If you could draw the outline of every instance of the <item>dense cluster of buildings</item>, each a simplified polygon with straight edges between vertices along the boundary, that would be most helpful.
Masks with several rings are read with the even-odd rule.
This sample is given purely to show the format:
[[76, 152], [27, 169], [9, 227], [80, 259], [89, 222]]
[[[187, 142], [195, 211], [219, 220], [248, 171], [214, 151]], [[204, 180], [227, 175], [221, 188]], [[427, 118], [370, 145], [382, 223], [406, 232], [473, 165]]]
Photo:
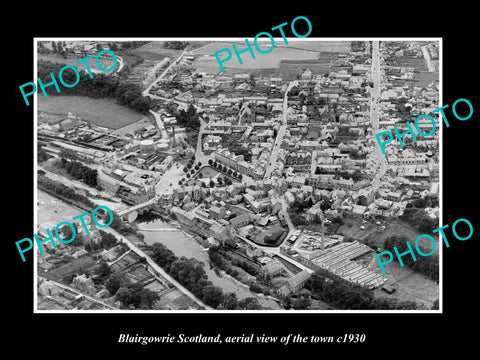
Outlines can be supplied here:
[[[278, 76], [253, 76], [249, 74], [213, 75], [195, 71], [195, 52], [186, 52], [151, 86], [150, 95], [162, 101], [153, 123], [126, 135], [119, 135], [87, 123], [71, 114], [65, 119], [39, 122], [39, 140], [48, 153], [59, 157], [66, 149], [77, 153], [79, 159], [98, 169], [98, 184], [107, 192], [130, 206], [145, 203], [157, 213], [175, 218], [182, 228], [202, 239], [206, 245], [227, 245], [235, 249], [242, 248], [262, 265], [262, 276], [278, 279], [274, 291], [281, 297], [297, 293], [316, 269], [327, 270], [348, 281], [370, 288], [380, 287], [388, 280], [371, 266], [372, 249], [358, 241], [345, 242], [342, 236], [297, 229], [291, 221], [288, 209], [301, 203], [304, 213], [296, 214], [307, 222], [332, 223], [347, 214], [366, 219], [393, 219], [401, 216], [408, 202], [429, 194], [438, 194], [439, 163], [437, 134], [415, 142], [405, 139], [405, 146], [391, 146], [387, 155], [385, 175], [374, 185], [379, 168], [371, 119], [372, 75], [371, 43], [353, 41], [350, 52], [337, 54], [331, 61], [328, 74], [301, 68], [294, 81], [287, 81]], [[425, 59], [431, 72], [438, 68], [438, 45], [434, 43], [381, 42], [381, 73], [379, 115], [379, 130], [390, 129], [395, 125], [401, 132], [406, 121], [438, 107], [438, 80], [427, 83], [417, 78], [416, 63]], [[201, 127], [197, 150], [182, 140], [183, 129], [178, 126], [172, 110], [176, 105], [193, 104], [205, 125]], [[158, 280], [152, 272], [138, 264], [127, 271], [147, 285]], [[204, 162], [197, 167], [180, 172], [192, 155]], [[91, 290], [86, 279], [79, 278], [72, 283], [88, 294]], [[153, 68], [148, 84], [170, 60]], [[133, 255], [126, 255], [120, 260], [113, 260], [112, 267], [118, 267]], [[156, 186], [167, 178], [169, 186]], [[244, 177], [232, 176], [226, 169]], [[297, 271], [286, 265], [289, 260]], [[264, 260], [258, 259], [259, 251]]]

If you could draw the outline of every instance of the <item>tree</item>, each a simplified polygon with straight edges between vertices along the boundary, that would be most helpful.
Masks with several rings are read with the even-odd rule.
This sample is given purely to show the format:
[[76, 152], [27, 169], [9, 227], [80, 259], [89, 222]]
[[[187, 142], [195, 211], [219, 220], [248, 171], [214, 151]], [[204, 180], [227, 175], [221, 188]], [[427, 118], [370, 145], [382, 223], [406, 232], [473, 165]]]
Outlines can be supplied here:
[[210, 188], [213, 188], [215, 185], [214, 181], [211, 179], [210, 178], [209, 184]]
[[293, 308], [296, 310], [301, 310], [310, 309], [311, 303], [311, 302], [310, 298], [306, 296], [302, 296], [302, 297], [293, 302]]
[[250, 79], [250, 84], [251, 86], [255, 86], [256, 85], [254, 73], [253, 75], [252, 73], [249, 75]]
[[239, 174], [238, 177], [239, 180], [242, 180], [243, 176], [242, 174]]
[[209, 158], [208, 163], [211, 167], [212, 166], [214, 162], [212, 161], [214, 160], [210, 159]]
[[237, 309], [238, 305], [238, 301], [235, 293], [229, 293], [224, 295], [221, 303], [219, 308], [221, 307], [222, 309], [229, 310], [233, 310]]
[[111, 273], [111, 269], [109, 265], [108, 265], [106, 261], [101, 261], [95, 268], [93, 272], [101, 278], [105, 278], [108, 277]]
[[261, 307], [257, 299], [252, 297], [248, 297], [248, 298], [243, 299], [238, 302], [238, 306], [240, 309], [247, 310], [257, 310], [261, 309]]
[[214, 308], [216, 308], [219, 306], [223, 299], [223, 292], [221, 288], [211, 285], [207, 285], [209, 286], [204, 287], [202, 291], [202, 300], [207, 304]]
[[171, 264], [178, 259], [172, 251], [160, 243], [155, 243], [149, 247], [149, 250], [153, 252], [151, 256], [152, 260], [168, 272], [169, 272]]
[[184, 167], [183, 170], [184, 173], [187, 173], [188, 172], [188, 168], [186, 167]]
[[202, 166], [202, 163], [200, 161], [196, 164], [200, 167]]
[[112, 234], [99, 229], [99, 231], [102, 241], [102, 247], [107, 248], [109, 248], [117, 244], [117, 238]]
[[120, 287], [124, 286], [126, 282], [125, 276], [121, 273], [115, 273], [110, 276], [110, 277], [105, 285], [108, 291], [113, 295], [115, 295]]
[[199, 170], [199, 166], [197, 165], [195, 165], [194, 169], [198, 171]]
[[191, 172], [190, 170], [191, 175], [195, 174], [195, 169], [191, 169]]
[[180, 186], [183, 184], [182, 180], [179, 180], [178, 182], [178, 186], [179, 184]]
[[147, 289], [144, 289], [140, 283], [129, 284], [127, 287], [120, 287], [117, 292], [116, 297], [120, 301], [126, 306], [132, 305], [135, 308], [140, 308], [151, 309], [155, 301], [159, 299], [159, 297], [157, 293]]
[[203, 267], [203, 263], [193, 258], [188, 259], [182, 256], [181, 258], [173, 262], [170, 268], [169, 274], [187, 288], [195, 295], [201, 297], [202, 293], [202, 289], [209, 283], [206, 280], [207, 276]]

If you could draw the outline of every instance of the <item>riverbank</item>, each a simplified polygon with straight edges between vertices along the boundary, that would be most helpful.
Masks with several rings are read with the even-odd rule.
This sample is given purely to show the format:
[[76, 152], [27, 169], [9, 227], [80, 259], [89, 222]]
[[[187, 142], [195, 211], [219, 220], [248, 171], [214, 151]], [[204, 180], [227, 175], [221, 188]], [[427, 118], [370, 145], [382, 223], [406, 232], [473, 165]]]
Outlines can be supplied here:
[[[218, 273], [211, 265], [207, 248], [197, 241], [196, 235], [192, 235], [180, 228], [178, 223], [170, 221], [165, 222], [163, 218], [158, 217], [154, 221], [153, 216], [149, 216], [147, 221], [137, 223], [140, 232], [144, 237], [143, 242], [147, 245], [151, 245], [155, 243], [161, 243], [174, 253], [178, 257], [194, 258], [204, 264], [204, 268], [209, 281], [215, 286], [219, 287], [226, 293], [234, 293], [239, 300], [251, 297], [257, 299], [261, 306], [267, 309], [282, 310], [277, 302], [264, 296], [251, 291], [247, 285], [220, 271]], [[176, 230], [171, 229], [176, 226]], [[158, 231], [151, 231], [156, 229]]]

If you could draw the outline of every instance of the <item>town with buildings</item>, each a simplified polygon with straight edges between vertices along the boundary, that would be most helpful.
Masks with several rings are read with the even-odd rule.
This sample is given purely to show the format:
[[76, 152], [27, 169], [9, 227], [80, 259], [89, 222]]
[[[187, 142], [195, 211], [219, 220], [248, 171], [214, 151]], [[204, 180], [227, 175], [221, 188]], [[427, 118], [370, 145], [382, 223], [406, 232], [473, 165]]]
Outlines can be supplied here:
[[[91, 226], [88, 234], [79, 227], [76, 241], [37, 254], [37, 310], [395, 310], [412, 309], [431, 310], [438, 306], [438, 261], [421, 267], [393, 264], [383, 275], [374, 256], [403, 234], [409, 239], [438, 226], [440, 147], [438, 133], [413, 141], [405, 135], [405, 146], [390, 144], [385, 155], [380, 150], [374, 134], [395, 127], [406, 132], [406, 122], [439, 107], [439, 41], [345, 41], [332, 51], [328, 41], [316, 40], [278, 49], [286, 53], [272, 67], [253, 69], [255, 61], [220, 72], [213, 56], [215, 49], [224, 45], [213, 42], [177, 41], [144, 41], [136, 48], [134, 43], [89, 41], [39, 45], [39, 59], [52, 58], [66, 64], [85, 55], [95, 55], [100, 49], [111, 48], [119, 56], [121, 69], [104, 76], [103, 90], [113, 83], [133, 90], [122, 95], [139, 94], [151, 104], [139, 119], [118, 127], [115, 109], [93, 122], [73, 106], [52, 110], [56, 101], [71, 98], [68, 93], [43, 99], [37, 114], [37, 136], [38, 234], [43, 236], [68, 214], [77, 215], [94, 205], [106, 205], [115, 212], [115, 225], [100, 231]], [[287, 50], [310, 54], [312, 58], [289, 60]], [[427, 130], [431, 123], [421, 123]]]

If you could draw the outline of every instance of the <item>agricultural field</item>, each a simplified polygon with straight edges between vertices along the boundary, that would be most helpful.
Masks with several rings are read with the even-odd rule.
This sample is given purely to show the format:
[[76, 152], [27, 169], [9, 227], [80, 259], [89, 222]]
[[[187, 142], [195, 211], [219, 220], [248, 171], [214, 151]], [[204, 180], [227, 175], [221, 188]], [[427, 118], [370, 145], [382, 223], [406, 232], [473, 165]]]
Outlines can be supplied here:
[[[77, 64], [77, 60], [78, 61], [84, 58], [80, 57], [80, 58], [73, 56], [68, 56], [66, 59], [62, 56], [58, 54], [44, 55], [46, 54], [37, 54], [37, 61], [41, 60], [46, 61], [50, 61], [54, 63], [69, 65], [73, 66], [80, 70], [84, 70], [87, 71], [84, 63]], [[105, 72], [98, 68], [95, 57], [91, 57], [93, 58], [87, 61], [87, 62], [93, 74], [98, 73], [108, 74], [110, 72]], [[113, 59], [109, 58], [103, 58], [99, 60], [102, 66], [107, 69], [114, 65]], [[117, 69], [119, 65], [117, 62]]]
[[438, 82], [439, 80], [439, 74], [436, 72], [431, 72], [421, 71], [423, 72], [414, 73], [414, 74], [413, 78], [418, 81], [415, 86], [426, 86], [433, 82]]
[[[399, 263], [394, 260], [385, 267], [386, 274], [389, 279], [389, 284], [393, 284], [397, 289], [395, 293], [391, 294], [386, 293], [380, 289], [374, 289], [374, 296], [381, 297], [395, 298], [400, 300], [409, 301], [414, 301], [423, 305], [426, 309], [430, 309], [434, 301], [439, 298], [439, 286], [436, 282], [421, 274], [407, 267], [401, 267]], [[373, 260], [370, 266], [378, 267], [377, 262], [373, 256]]]
[[143, 57], [144, 59], [153, 60], [157, 62], [161, 60], [166, 57], [173, 59], [177, 57], [181, 54], [183, 50], [179, 50], [163, 48], [163, 41], [153, 41], [140, 47], [136, 49], [132, 50], [132, 52]]
[[[399, 235], [405, 235], [413, 245], [416, 238], [423, 233], [415, 229], [405, 222], [400, 219], [391, 219], [387, 221], [380, 221], [381, 225], [377, 225], [373, 220], [365, 222], [359, 217], [344, 217], [344, 224], [340, 226], [336, 233], [356, 239], [366, 244], [375, 250], [378, 247], [382, 247], [385, 241], [389, 237]], [[427, 241], [423, 241], [419, 243], [423, 251], [428, 252], [431, 248], [431, 243]], [[438, 234], [429, 234], [434, 238], [438, 248]], [[381, 224], [386, 226], [384, 230], [382, 230]], [[366, 227], [362, 230], [362, 225]]]
[[319, 75], [328, 74], [330, 71], [330, 64], [335, 55], [327, 55], [327, 57], [325, 53], [322, 53], [320, 58], [316, 60], [285, 60], [281, 61], [278, 69], [273, 75], [280, 77], [284, 80], [288, 80], [290, 81], [296, 79], [297, 75], [301, 74], [304, 69], [310, 69], [313, 75]]
[[[309, 51], [288, 47], [290, 46], [277, 46], [268, 54], [260, 54], [256, 51], [254, 60], [249, 53], [242, 54], [242, 58], [243, 64], [240, 64], [234, 53], [230, 60], [224, 63], [225, 73], [229, 75], [248, 71], [250, 73], [255, 70], [260, 69], [266, 70], [262, 73], [268, 75], [274, 72], [274, 69], [278, 68], [282, 60], [312, 60], [317, 59], [318, 53], [313, 51]], [[239, 51], [246, 47], [245, 43], [239, 42], [227, 43], [228, 42], [216, 42], [202, 48], [195, 52], [198, 56], [196, 60], [197, 71], [201, 72], [205, 72], [209, 74], [216, 74], [221, 71], [214, 55], [215, 52], [223, 48], [229, 48], [233, 53], [232, 44], [235, 43]], [[226, 56], [226, 52], [220, 54], [221, 60]]]
[[47, 98], [38, 95], [38, 111], [54, 114], [62, 115], [66, 115], [70, 112], [95, 125], [112, 129], [118, 129], [143, 119], [143, 115], [118, 104], [112, 99], [97, 99], [80, 96], [55, 96], [51, 95]]
[[[315, 74], [324, 74], [330, 71], [330, 61], [336, 57], [339, 53], [350, 51], [350, 42], [342, 41], [296, 41], [296, 39], [289, 39], [289, 45], [285, 45], [276, 39], [275, 48], [268, 54], [260, 54], [254, 49], [256, 58], [252, 59], [249, 53], [242, 54], [242, 58], [243, 64], [240, 64], [232, 49], [232, 44], [236, 44], [237, 48], [241, 50], [247, 47], [243, 41], [227, 42], [215, 42], [194, 51], [197, 56], [196, 63], [197, 67], [197, 71], [212, 74], [216, 74], [220, 73], [220, 69], [214, 54], [217, 51], [224, 48], [230, 49], [233, 53], [232, 57], [229, 61], [224, 63], [225, 71], [225, 75], [230, 75], [247, 72], [259, 76], [279, 76], [288, 80], [295, 79], [302, 69], [309, 68]], [[259, 42], [260, 46], [265, 46], [266, 50], [270, 48], [270, 41]], [[226, 52], [220, 54], [221, 60], [226, 56]]]
[[350, 52], [351, 48], [350, 41], [321, 41], [310, 39], [313, 41], [309, 41], [297, 39], [288, 39], [289, 43], [288, 47], [318, 52], [326, 52], [345, 53]]
[[418, 71], [428, 71], [428, 68], [426, 62], [424, 58], [418, 58], [406, 56], [402, 56], [404, 57], [396, 57], [396, 62], [395, 66], [405, 67], [409, 67], [413, 68]]

